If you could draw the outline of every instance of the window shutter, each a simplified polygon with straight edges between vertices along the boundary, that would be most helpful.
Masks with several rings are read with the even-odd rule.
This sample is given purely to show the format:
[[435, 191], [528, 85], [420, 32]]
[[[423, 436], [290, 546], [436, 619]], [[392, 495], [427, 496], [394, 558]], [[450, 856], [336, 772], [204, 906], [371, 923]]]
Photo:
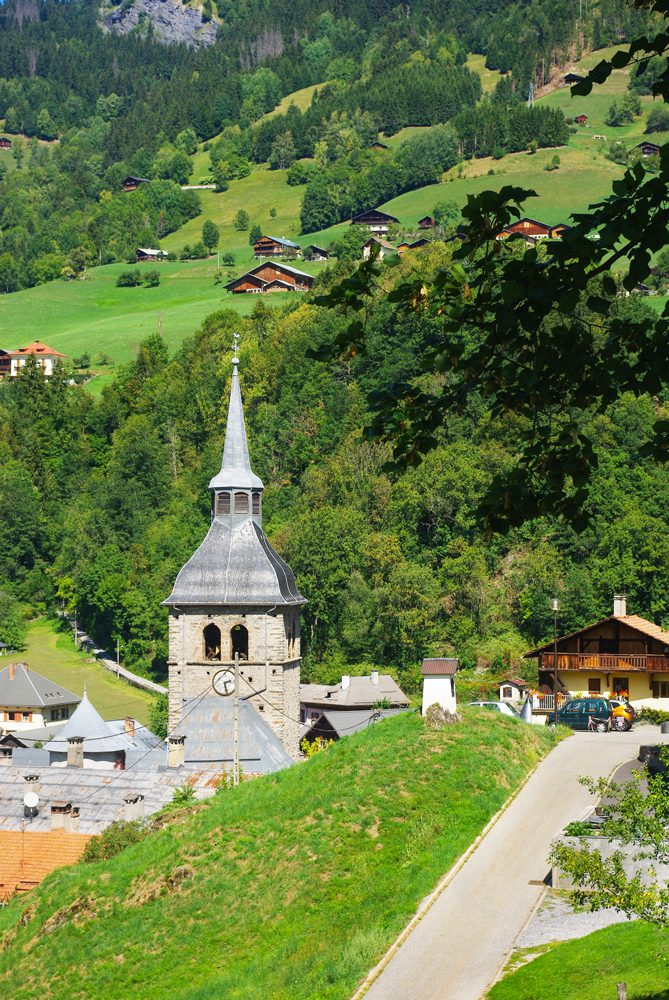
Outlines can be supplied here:
[[234, 514], [248, 514], [249, 510], [248, 495], [245, 493], [235, 493], [234, 498]]
[[217, 513], [220, 515], [230, 515], [230, 494], [226, 492], [217, 493]]

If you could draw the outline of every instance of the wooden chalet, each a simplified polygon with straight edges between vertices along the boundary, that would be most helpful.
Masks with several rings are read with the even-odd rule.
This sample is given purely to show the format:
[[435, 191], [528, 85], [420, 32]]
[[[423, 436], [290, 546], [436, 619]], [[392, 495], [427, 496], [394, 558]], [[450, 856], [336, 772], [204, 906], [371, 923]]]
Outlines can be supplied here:
[[4, 137], [0, 137], [0, 149], [8, 149], [12, 148], [12, 142], [8, 138]]
[[235, 294], [244, 293], [262, 293], [276, 291], [304, 291], [309, 289], [313, 283], [313, 276], [289, 266], [281, 262], [272, 262], [266, 261], [225, 285], [226, 290]]
[[[614, 697], [625, 693], [633, 705], [640, 707], [646, 704], [669, 709], [669, 632], [640, 616], [627, 614], [626, 599], [623, 595], [614, 595], [614, 614], [579, 631], [557, 638], [557, 666], [559, 690], [571, 696], [582, 693]], [[527, 658], [539, 658], [539, 691], [553, 692], [555, 662], [554, 645], [551, 641], [523, 655]], [[666, 704], [657, 705], [658, 698]]]
[[122, 186], [123, 191], [130, 192], [136, 190], [141, 184], [150, 182], [150, 180], [146, 178], [136, 177], [128, 175], [123, 181]]
[[578, 124], [584, 125], [588, 120], [588, 116], [584, 114], [580, 114], [574, 118], [574, 121]]
[[351, 225], [355, 225], [366, 226], [372, 233], [383, 236], [387, 235], [389, 226], [393, 223], [398, 224], [399, 220], [392, 216], [377, 209], [372, 209], [353, 217], [351, 221]]
[[584, 77], [574, 73], [570, 72], [565, 75], [564, 80], [565, 85], [569, 85], [577, 83], [583, 81]]
[[310, 245], [305, 248], [305, 256], [309, 256], [313, 260], [328, 260], [331, 254], [326, 250], [315, 245]]
[[378, 259], [381, 260], [387, 255], [394, 254], [398, 252], [397, 248], [390, 242], [380, 237], [372, 237], [361, 246], [363, 260], [368, 260], [372, 252], [372, 247], [379, 246]]
[[10, 374], [11, 368], [11, 356], [10, 352], [0, 349], [0, 377], [6, 375]]
[[437, 224], [435, 219], [428, 216], [425, 216], [419, 220], [418, 225], [419, 229], [425, 229], [434, 228]]
[[635, 150], [641, 150], [642, 156], [647, 157], [653, 155], [659, 155], [660, 145], [647, 141], [643, 141], [632, 148]]
[[167, 256], [166, 252], [147, 248], [136, 248], [136, 262], [148, 261], [157, 262], [161, 262], [165, 260]]
[[529, 245], [533, 245], [538, 241], [544, 239], [560, 239], [572, 228], [564, 224], [551, 225], [526, 217], [504, 228], [497, 238], [503, 239], [513, 234], [521, 235]]
[[296, 256], [300, 256], [301, 247], [298, 244], [284, 238], [286, 237], [279, 238], [263, 235], [253, 244], [254, 256], [257, 258], [281, 256], [287, 253], [295, 253]]
[[385, 144], [377, 140], [370, 144], [369, 148], [373, 150], [387, 150], [389, 147]]
[[408, 250], [413, 250], [422, 248], [432, 242], [432, 241], [424, 237], [412, 242], [407, 241], [403, 241], [398, 244], [396, 252], [401, 256]]

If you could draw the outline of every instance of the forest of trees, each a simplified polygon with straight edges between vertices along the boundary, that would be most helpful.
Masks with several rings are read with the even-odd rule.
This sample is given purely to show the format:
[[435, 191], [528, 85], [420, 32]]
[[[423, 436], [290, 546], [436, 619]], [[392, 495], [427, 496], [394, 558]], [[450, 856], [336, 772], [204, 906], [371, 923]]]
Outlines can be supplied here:
[[[550, 635], [552, 622], [548, 599], [556, 594], [562, 601], [560, 628], [567, 632], [609, 613], [613, 591], [627, 592], [629, 609], [669, 628], [669, 469], [633, 460], [656, 418], [665, 412], [665, 399], [625, 397], [591, 425], [600, 457], [591, 496], [592, 526], [580, 535], [547, 517], [489, 542], [473, 530], [475, 506], [493, 475], [513, 462], [522, 429], [517, 418], [490, 419], [488, 404], [478, 398], [440, 433], [440, 444], [419, 467], [398, 478], [383, 472], [386, 448], [360, 441], [368, 390], [392, 381], [436, 378], [420, 372], [418, 357], [440, 338], [438, 318], [402, 312], [385, 299], [372, 313], [367, 355], [326, 367], [305, 357], [306, 349], [338, 334], [345, 320], [305, 299], [274, 311], [259, 301], [247, 319], [226, 310], [210, 316], [171, 358], [161, 339], [151, 336], [96, 402], [86, 390], [69, 384], [64, 368], [46, 383], [38, 367], [28, 364], [18, 380], [0, 385], [0, 628], [16, 628], [18, 610], [27, 605], [30, 614], [76, 605], [80, 621], [102, 644], [120, 642], [125, 663], [155, 677], [165, 676], [167, 615], [161, 605], [179, 569], [205, 535], [209, 520], [208, 481], [220, 465], [229, 390], [232, 331], [241, 332], [240, 370], [253, 466], [265, 483], [264, 526], [274, 545], [295, 570], [300, 589], [309, 600], [302, 621], [305, 678], [336, 680], [343, 667], [355, 672], [376, 664], [393, 670], [410, 691], [417, 682], [417, 667], [424, 654], [450, 651], [472, 665], [478, 657], [502, 663]], [[399, 265], [392, 280], [407, 277], [413, 264], [425, 275], [448, 263], [453, 249], [437, 242]], [[654, 318], [640, 298], [617, 299], [617, 314]], [[333, 278], [327, 269], [315, 290], [320, 293]]]

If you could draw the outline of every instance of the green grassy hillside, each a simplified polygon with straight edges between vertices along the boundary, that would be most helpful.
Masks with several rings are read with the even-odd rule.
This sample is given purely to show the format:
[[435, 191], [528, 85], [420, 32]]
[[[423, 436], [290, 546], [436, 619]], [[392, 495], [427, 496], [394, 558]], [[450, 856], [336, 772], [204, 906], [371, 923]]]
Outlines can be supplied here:
[[548, 746], [548, 735], [536, 727], [470, 710], [464, 723], [435, 733], [414, 712], [387, 720], [341, 742], [303, 764], [223, 792], [197, 808], [174, 815], [171, 824], [107, 862], [77, 866], [54, 873], [40, 887], [1, 910], [0, 935], [4, 933], [3, 990], [13, 1000], [84, 997], [88, 1000], [149, 997], [153, 1000], [215, 1000], [244, 997], [248, 1000], [344, 1000], [383, 953], [426, 895], [485, 825]]

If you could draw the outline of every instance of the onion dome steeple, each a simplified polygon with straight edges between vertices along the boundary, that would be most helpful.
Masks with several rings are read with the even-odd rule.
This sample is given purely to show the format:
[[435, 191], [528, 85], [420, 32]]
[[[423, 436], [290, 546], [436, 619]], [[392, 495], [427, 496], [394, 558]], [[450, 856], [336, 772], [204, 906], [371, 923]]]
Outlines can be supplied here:
[[210, 530], [200, 546], [179, 573], [170, 597], [163, 603], [168, 606], [195, 605], [207, 606], [234, 605], [274, 606], [299, 605], [307, 602], [298, 591], [292, 571], [271, 546], [262, 529], [261, 502], [263, 483], [253, 472], [251, 468], [237, 367], [239, 362], [235, 343], [235, 351], [228, 417], [221, 470], [210, 482], [212, 501]]

